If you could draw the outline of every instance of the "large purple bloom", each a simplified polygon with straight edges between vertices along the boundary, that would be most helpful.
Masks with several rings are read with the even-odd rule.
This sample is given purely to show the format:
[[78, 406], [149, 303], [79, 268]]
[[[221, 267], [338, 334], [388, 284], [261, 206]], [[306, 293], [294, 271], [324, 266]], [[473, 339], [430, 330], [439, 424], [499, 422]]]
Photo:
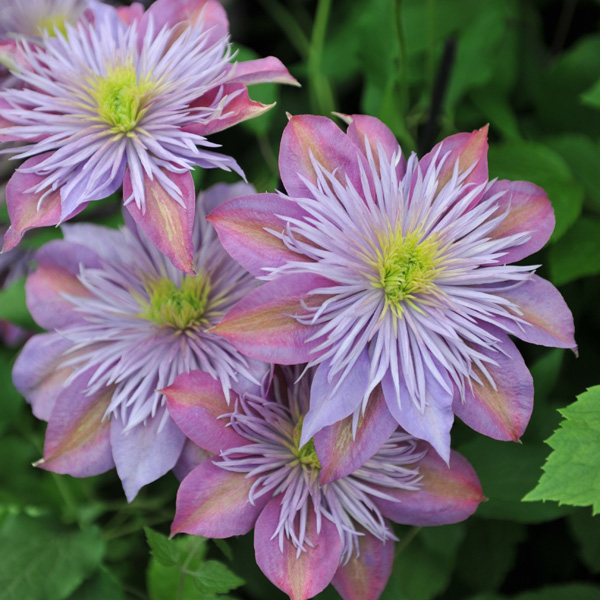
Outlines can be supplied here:
[[368, 409], [352, 435], [352, 418], [325, 429], [303, 445], [301, 439], [309, 398], [311, 373], [297, 381], [301, 369], [276, 368], [271, 391], [260, 395], [242, 394], [228, 407], [219, 384], [204, 372], [181, 375], [164, 391], [172, 418], [193, 442], [217, 456], [201, 463], [182, 481], [177, 499], [177, 509], [172, 531], [219, 538], [243, 534], [255, 528], [254, 541], [257, 563], [273, 583], [296, 600], [313, 597], [332, 582], [345, 600], [376, 600], [385, 586], [391, 572], [395, 537], [389, 520], [412, 525], [437, 525], [461, 521], [473, 513], [483, 498], [478, 479], [465, 459], [453, 452], [448, 467], [427, 444], [399, 430], [390, 418], [382, 428], [374, 413], [386, 410], [379, 388], [374, 391]]
[[193, 238], [195, 275], [187, 275], [176, 269], [147, 239], [129, 217], [127, 226], [118, 231], [88, 224], [64, 226], [64, 240], [52, 241], [41, 248], [35, 256], [38, 266], [26, 282], [28, 308], [39, 325], [51, 331], [31, 338], [18, 358], [12, 374], [16, 388], [30, 401], [35, 416], [48, 421], [43, 459], [38, 465], [54, 472], [83, 476], [98, 474], [116, 466], [128, 499], [132, 499], [142, 486], [160, 477], [178, 462], [185, 439], [168, 415], [164, 398], [158, 390], [170, 384], [178, 374], [199, 368], [217, 378], [223, 394], [229, 395], [231, 387], [240, 391], [257, 387], [267, 366], [245, 359], [228, 341], [209, 331], [238, 299], [256, 286], [255, 280], [226, 254], [211, 227], [204, 220], [205, 213], [225, 199], [253, 190], [246, 184], [227, 186], [222, 183], [199, 196]]
[[0, 134], [4, 140], [26, 142], [15, 157], [28, 159], [13, 176], [6, 191], [12, 226], [3, 243], [6, 251], [17, 244], [26, 229], [63, 222], [81, 211], [91, 201], [105, 198], [123, 186], [124, 204], [152, 242], [180, 269], [192, 273], [194, 201], [191, 171], [196, 166], [241, 171], [233, 159], [213, 151], [215, 144], [207, 141], [207, 135], [258, 115], [271, 108], [249, 99], [246, 84], [270, 81], [296, 83], [281, 63], [273, 57], [236, 64], [228, 40], [228, 23], [222, 6], [215, 0], [157, 0], [145, 14], [132, 8], [120, 13], [111, 8], [91, 23], [64, 24], [66, 34], [56, 30], [54, 37], [44, 30], [42, 44], [19, 41], [22, 62], [14, 72], [25, 87], [0, 91]]
[[455, 413], [474, 429], [498, 439], [517, 440], [524, 430], [532, 410], [533, 390], [531, 377], [509, 334], [540, 345], [574, 348], [572, 315], [555, 287], [534, 274], [535, 267], [512, 265], [544, 246], [554, 227], [554, 213], [543, 189], [526, 182], [488, 181], [486, 129], [448, 137], [419, 161], [413, 153], [406, 162], [391, 131], [375, 118], [354, 115], [346, 135], [326, 117], [293, 116], [282, 136], [279, 171], [288, 194], [261, 194], [232, 200], [209, 216], [226, 248], [246, 269], [269, 282], [242, 299], [217, 329], [248, 356], [271, 362], [318, 365], [310, 408], [305, 421], [303, 443], [322, 428], [353, 414], [356, 420], [366, 406], [370, 392], [381, 383], [389, 412], [408, 433], [430, 442], [445, 460], [449, 457], [450, 431]]

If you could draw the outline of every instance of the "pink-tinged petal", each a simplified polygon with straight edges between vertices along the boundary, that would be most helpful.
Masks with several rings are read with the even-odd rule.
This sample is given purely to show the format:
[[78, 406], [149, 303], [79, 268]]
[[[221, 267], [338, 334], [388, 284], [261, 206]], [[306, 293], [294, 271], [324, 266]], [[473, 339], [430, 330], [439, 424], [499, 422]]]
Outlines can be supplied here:
[[276, 194], [265, 193], [242, 197], [229, 201], [212, 212], [207, 218], [214, 226], [226, 251], [249, 272], [258, 277], [265, 275], [265, 269], [278, 267], [289, 261], [303, 260], [302, 256], [288, 249], [281, 239], [272, 234], [269, 230], [279, 233], [285, 232], [287, 219], [302, 219], [307, 215], [296, 202], [283, 198]]
[[315, 358], [319, 355], [310, 351], [320, 343], [320, 339], [307, 341], [316, 331], [316, 326], [302, 325], [293, 316], [306, 314], [303, 303], [311, 307], [320, 305], [325, 299], [315, 295], [308, 295], [311, 290], [331, 285], [330, 281], [321, 277], [310, 275], [289, 275], [267, 283], [246, 295], [212, 331], [226, 338], [241, 352], [250, 357], [261, 361], [287, 365], [300, 364]]
[[525, 430], [530, 418], [533, 407], [534, 390], [532, 377], [514, 343], [501, 330], [495, 330], [495, 334], [500, 341], [498, 352], [483, 348], [477, 348], [498, 364], [485, 364], [495, 384], [495, 389], [476, 366], [474, 371], [483, 384], [472, 381], [472, 389], [466, 386], [464, 403], [458, 396], [454, 401], [454, 412], [465, 423], [478, 432], [498, 440], [511, 441], [518, 441]]
[[[347, 130], [347, 136], [360, 146], [367, 156], [367, 144], [373, 156], [379, 173], [379, 163], [382, 158], [389, 163], [394, 155], [399, 153], [400, 147], [392, 131], [382, 122], [378, 119], [374, 117], [366, 115], [352, 115], [350, 124]], [[404, 176], [406, 168], [406, 163], [403, 156], [396, 167], [396, 172], [399, 180]], [[379, 157], [379, 146], [384, 152], [384, 157]]]
[[[1, 98], [0, 99], [0, 130], [14, 126], [14, 123], [8, 120], [4, 117], [5, 111], [12, 108], [8, 102]], [[11, 42], [7, 47], [6, 43], [0, 43], [0, 69], [2, 64], [1, 59], [5, 56], [12, 55], [12, 51], [14, 48], [14, 42]], [[22, 139], [17, 136], [13, 136], [8, 133], [0, 133], [0, 142], [18, 141]]]
[[216, 209], [230, 200], [255, 193], [255, 188], [250, 184], [243, 182], [239, 182], [235, 184], [219, 183], [212, 186], [199, 194], [197, 204], [198, 211], [202, 207], [204, 214], [209, 214]]
[[178, 460], [172, 471], [180, 482], [194, 469], [199, 465], [212, 457], [212, 455], [192, 442], [191, 440], [187, 439], [184, 444], [182, 451]]
[[208, 41], [213, 44], [228, 35], [229, 26], [225, 10], [217, 0], [157, 0], [147, 10], [141, 22], [140, 31], [140, 40], [143, 36], [150, 18], [153, 18], [156, 31], [161, 30], [164, 26], [172, 27], [179, 23], [186, 25], [193, 24], [201, 17], [202, 26], [204, 31], [212, 30]]
[[[187, 273], [194, 274], [193, 261], [194, 247], [192, 237], [196, 200], [192, 175], [188, 172], [180, 174], [164, 171], [164, 175], [170, 179], [180, 190], [185, 206], [180, 205], [164, 190], [156, 178], [152, 180], [145, 175], [144, 179], [145, 199], [145, 211], [137, 207], [135, 201], [131, 201], [126, 207], [137, 224], [155, 246], [170, 259], [174, 266]], [[132, 193], [132, 188], [130, 175], [128, 171], [125, 176], [123, 187], [124, 198], [129, 198]]]
[[344, 600], [377, 600], [383, 592], [391, 574], [394, 558], [394, 545], [393, 541], [382, 542], [366, 531], [364, 536], [358, 537], [359, 555], [353, 554], [349, 561], [339, 567], [332, 581], [333, 585]]
[[322, 468], [319, 474], [319, 482], [323, 485], [347, 475], [355, 471], [374, 455], [389, 438], [397, 427], [397, 423], [390, 413], [385, 402], [381, 386], [377, 386], [370, 396], [365, 412], [359, 418], [356, 434], [353, 438], [353, 417], [350, 416], [329, 427], [325, 428], [316, 434], [314, 438], [315, 449]]
[[[458, 160], [459, 172], [464, 172], [472, 168], [464, 183], [470, 183], [476, 186], [488, 182], [488, 171], [487, 158], [488, 144], [487, 139], [488, 125], [471, 133], [460, 133], [448, 137], [438, 144], [418, 162], [423, 174], [427, 171], [434, 160], [437, 166], [444, 159], [443, 165], [438, 176], [438, 192], [442, 189], [453, 175], [455, 164]], [[480, 196], [472, 201], [471, 206], [477, 204], [482, 196]]]
[[[259, 116], [273, 108], [274, 104], [266, 105], [250, 99], [247, 88], [242, 84], [226, 84], [221, 88], [216, 88], [216, 92], [225, 96], [237, 92], [235, 96], [223, 107], [223, 117], [211, 119], [205, 122], [189, 125], [183, 128], [183, 131], [199, 135], [206, 136], [226, 129], [236, 124]], [[202, 106], [215, 94], [214, 90], [191, 105], [195, 107]]]
[[334, 524], [325, 518], [321, 519], [320, 531], [317, 530], [317, 521], [312, 504], [307, 507], [306, 536], [312, 545], [305, 544], [305, 550], [297, 557], [297, 549], [284, 534], [281, 539], [283, 548], [280, 548], [280, 536], [272, 537], [278, 525], [281, 508], [280, 495], [269, 502], [260, 515], [256, 523], [254, 543], [257, 564], [273, 584], [290, 596], [291, 600], [305, 600], [313, 597], [327, 587], [339, 567], [342, 547], [340, 537]]
[[80, 265], [91, 268], [101, 266], [97, 254], [83, 246], [59, 240], [55, 240], [47, 243], [36, 253], [35, 258], [38, 264], [37, 269], [28, 276], [25, 287], [27, 306], [33, 317], [40, 326], [47, 329], [54, 330], [83, 320], [81, 314], [76, 310], [74, 304], [65, 296], [80, 297], [91, 297], [92, 295], [78, 279]]
[[148, 418], [142, 423], [130, 429], [126, 430], [120, 418], [114, 416], [111, 421], [110, 438], [114, 461], [128, 501], [132, 501], [142, 487], [158, 479], [172, 469], [178, 461], [185, 441], [185, 437], [172, 420], [166, 414], [165, 406], [159, 408], [154, 416]]
[[61, 367], [60, 363], [64, 358], [64, 353], [72, 346], [72, 342], [55, 333], [46, 333], [33, 336], [28, 340], [16, 360], [12, 372], [12, 376], [15, 387], [31, 405], [33, 413], [37, 418], [45, 421], [49, 421], [56, 399], [63, 389], [63, 384], [72, 372], [72, 367]]
[[[221, 450], [247, 445], [247, 440], [235, 432], [232, 427], [227, 427], [228, 419], [219, 419], [219, 417], [232, 412], [232, 406], [228, 406], [223, 391], [221, 383], [203, 371], [191, 371], [193, 372], [180, 374], [170, 386], [161, 390], [167, 399], [167, 406], [171, 417], [184, 434], [200, 447], [214, 454], [219, 454]], [[231, 401], [235, 402], [236, 398], [234, 394]]]
[[104, 417], [111, 400], [113, 388], [105, 388], [89, 396], [86, 392], [87, 383], [91, 374], [89, 370], [78, 377], [58, 394], [47, 428], [44, 447], [44, 458], [35, 465], [55, 473], [66, 474], [76, 477], [87, 477], [100, 474], [114, 467], [110, 443], [110, 419]]
[[266, 494], [256, 499], [254, 505], [249, 502], [248, 495], [252, 486], [255, 481], [255, 477], [246, 477], [245, 473], [229, 472], [214, 464], [211, 459], [197, 466], [182, 482], [177, 495], [176, 512], [170, 534], [185, 533], [216, 538], [223, 538], [247, 533], [254, 527], [257, 517], [270, 498], [270, 494]]
[[[110, 229], [105, 226], [88, 223], [70, 223], [61, 226], [64, 240], [71, 246], [75, 244], [82, 246], [92, 251], [99, 257], [106, 260], [111, 261], [119, 260], [122, 256], [122, 251], [121, 246], [123, 239], [123, 235], [118, 229]], [[84, 263], [86, 267], [96, 267], [91, 263]], [[132, 221], [127, 210], [122, 212]], [[132, 229], [137, 230], [136, 226], [132, 223]], [[90, 254], [82, 253], [81, 256], [84, 257]]]
[[117, 7], [116, 11], [119, 19], [127, 25], [132, 25], [135, 21], [139, 21], [142, 19], [144, 12], [144, 6], [138, 2], [134, 2], [129, 6], [125, 6]]
[[36, 174], [23, 172], [24, 169], [28, 169], [36, 165], [49, 156], [51, 152], [30, 158], [24, 162], [15, 172], [7, 184], [6, 189], [6, 202], [11, 224], [4, 237], [2, 252], [6, 252], [17, 245], [26, 231], [30, 229], [45, 226], [55, 225], [76, 215], [86, 207], [87, 203], [80, 205], [69, 215], [65, 218], [61, 218], [61, 202], [59, 190], [49, 193], [38, 208], [38, 204], [43, 192], [35, 193], [27, 192], [31, 188], [36, 186], [45, 178]]
[[522, 313], [519, 318], [524, 319], [525, 323], [515, 323], [509, 319], [500, 318], [496, 321], [504, 329], [524, 341], [544, 346], [563, 348], [569, 348], [577, 354], [577, 347], [574, 337], [574, 324], [572, 314], [562, 296], [552, 284], [534, 274], [529, 280], [518, 286], [505, 291], [497, 292], [501, 296], [514, 303]]
[[302, 115], [291, 117], [282, 135], [279, 158], [280, 175], [288, 194], [293, 197], [312, 197], [310, 190], [302, 180], [303, 178], [316, 185], [317, 175], [313, 166], [313, 159], [327, 171], [334, 174], [339, 181], [346, 184], [346, 176], [357, 190], [362, 190], [362, 185], [359, 165], [362, 163], [369, 178], [366, 159], [356, 144], [351, 140], [329, 119], [322, 116]]
[[280, 60], [275, 57], [270, 56], [265, 58], [252, 60], [241, 62], [237, 62], [232, 65], [229, 83], [241, 83], [247, 85], [263, 83], [274, 83], [289, 84], [299, 86], [297, 80], [291, 76], [287, 69]]
[[[398, 523], [417, 526], [433, 526], [456, 523], [464, 520], [475, 512], [480, 502], [485, 501], [479, 480], [474, 470], [467, 460], [455, 451], [450, 452], [449, 466], [430, 448], [419, 464], [419, 472], [422, 477], [419, 483], [420, 489], [416, 491], [385, 488], [385, 492], [394, 497], [397, 501], [376, 499], [376, 504], [385, 516]], [[422, 441], [420, 451], [429, 447]]]
[[347, 376], [342, 380], [342, 371], [330, 377], [332, 366], [331, 360], [326, 360], [317, 367], [311, 386], [310, 395], [310, 407], [303, 421], [300, 445], [308, 443], [313, 436], [327, 426], [332, 425], [353, 414], [359, 407], [366, 393], [369, 382], [370, 361], [366, 347], [360, 354]]
[[[406, 386], [402, 373], [399, 374], [399, 396], [400, 402], [398, 402], [398, 394], [389, 369], [382, 381], [382, 386], [388, 409], [396, 421], [410, 434], [420, 439], [428, 441], [445, 461], [449, 460], [450, 446], [450, 432], [454, 418], [452, 407], [452, 394], [445, 390], [429, 371], [425, 370], [426, 390], [425, 406], [423, 412], [416, 406]], [[440, 367], [441, 374], [447, 386], [452, 390], [452, 382]]]
[[496, 215], [507, 213], [505, 218], [500, 224], [490, 235], [493, 240], [527, 232], [531, 235], [529, 240], [516, 246], [509, 248], [506, 254], [499, 259], [504, 264], [512, 263], [520, 260], [541, 249], [546, 243], [554, 230], [555, 222], [554, 211], [546, 193], [543, 189], [529, 182], [500, 180], [494, 183], [484, 195], [482, 201], [500, 192], [504, 193], [496, 202], [498, 209]]

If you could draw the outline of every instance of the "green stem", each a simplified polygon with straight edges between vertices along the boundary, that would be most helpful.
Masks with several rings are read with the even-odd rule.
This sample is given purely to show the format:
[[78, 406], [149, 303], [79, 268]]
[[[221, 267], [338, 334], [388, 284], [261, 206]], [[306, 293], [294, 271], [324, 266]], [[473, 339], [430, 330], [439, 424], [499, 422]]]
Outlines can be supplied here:
[[310, 47], [309, 40], [293, 15], [290, 11], [275, 0], [258, 0], [263, 8], [277, 24], [280, 28], [287, 36], [289, 41], [294, 47], [302, 59], [306, 59], [308, 55]]
[[308, 58], [308, 70], [312, 111], [317, 113], [328, 114], [334, 110], [335, 104], [332, 91], [328, 81], [323, 75], [321, 71], [321, 65], [328, 20], [332, 4], [331, 0], [319, 0], [316, 12]]
[[196, 553], [199, 546], [204, 542], [204, 538], [195, 538], [194, 542], [190, 548], [190, 550], [184, 562], [180, 567], [180, 575], [178, 585], [178, 600], [182, 600], [183, 596], [185, 576], [188, 574], [187, 568]]
[[396, 545], [395, 552], [395, 556], [398, 556], [412, 541], [420, 531], [423, 527], [413, 526], [401, 541]]

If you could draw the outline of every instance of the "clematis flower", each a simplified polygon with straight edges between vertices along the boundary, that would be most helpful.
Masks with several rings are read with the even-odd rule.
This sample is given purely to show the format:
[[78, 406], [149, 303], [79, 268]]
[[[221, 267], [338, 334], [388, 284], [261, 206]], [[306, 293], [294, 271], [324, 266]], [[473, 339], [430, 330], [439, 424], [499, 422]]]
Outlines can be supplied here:
[[199, 197], [193, 234], [195, 276], [187, 275], [176, 269], [146, 238], [129, 216], [121, 231], [88, 224], [64, 226], [64, 240], [50, 241], [34, 256], [39, 266], [26, 280], [27, 307], [38, 324], [50, 332], [36, 335], [26, 343], [14, 366], [13, 377], [16, 388], [24, 395], [38, 418], [48, 421], [43, 458], [37, 465], [50, 471], [82, 477], [103, 473], [115, 466], [128, 499], [133, 500], [139, 489], [174, 468], [180, 457], [186, 439], [170, 418], [162, 394], [156, 391], [170, 384], [179, 373], [199, 368], [217, 378], [226, 397], [232, 388], [242, 390], [257, 387], [267, 366], [246, 360], [228, 341], [209, 331], [244, 293], [256, 286], [255, 280], [227, 255], [204, 218], [205, 210], [230, 197], [253, 190], [246, 183], [232, 186], [216, 185]]
[[249, 271], [268, 282], [242, 299], [216, 329], [242, 352], [257, 359], [288, 364], [318, 365], [301, 443], [305, 443], [319, 430], [353, 414], [356, 420], [366, 408], [371, 391], [381, 383], [389, 414], [410, 434], [430, 442], [447, 461], [454, 413], [478, 432], [502, 440], [517, 440], [525, 429], [532, 410], [533, 380], [509, 334], [536, 344], [575, 349], [572, 315], [557, 289], [533, 273], [536, 267], [511, 264], [542, 248], [554, 228], [553, 210], [544, 191], [530, 182], [488, 181], [486, 129], [449, 136], [420, 160], [413, 154], [406, 161], [391, 131], [374, 117], [353, 116], [346, 135], [326, 117], [293, 116], [284, 131], [279, 158], [280, 174], [288, 194], [260, 194], [234, 199], [209, 215], [227, 251]]
[[206, 136], [258, 115], [271, 107], [249, 100], [246, 84], [269, 82], [296, 83], [281, 62], [272, 57], [236, 64], [228, 40], [228, 24], [223, 7], [215, 0], [158, 0], [142, 15], [140, 5], [125, 12], [109, 11], [92, 23], [64, 24], [65, 33], [43, 31], [42, 46], [24, 41], [18, 43], [24, 62], [15, 73], [25, 88], [0, 91], [0, 135], [4, 141], [24, 142], [15, 158], [27, 159], [11, 178], [6, 192], [12, 227], [5, 238], [4, 251], [14, 247], [27, 229], [64, 222], [81, 211], [91, 201], [104, 198], [123, 187], [124, 204], [138, 225], [175, 266], [193, 275], [193, 251], [192, 236], [195, 200], [191, 171], [195, 167], [242, 171], [231, 157], [216, 152]]
[[332, 582], [345, 600], [377, 600], [391, 573], [396, 538], [389, 520], [410, 525], [436, 525], [458, 522], [470, 516], [483, 498], [478, 480], [467, 460], [453, 452], [449, 468], [427, 444], [401, 431], [390, 420], [384, 432], [373, 428], [377, 423], [372, 414], [385, 406], [380, 391], [376, 390], [352, 441], [352, 419], [326, 429], [303, 445], [300, 441], [309, 398], [311, 373], [296, 382], [300, 369], [276, 368], [272, 389], [267, 395], [244, 394], [236, 397], [232, 412], [218, 383], [201, 371], [181, 375], [164, 391], [172, 417], [191, 440], [215, 456], [196, 467], [181, 483], [172, 531], [218, 538], [244, 534], [254, 528], [254, 542], [257, 564], [269, 579], [294, 600], [310, 599]]

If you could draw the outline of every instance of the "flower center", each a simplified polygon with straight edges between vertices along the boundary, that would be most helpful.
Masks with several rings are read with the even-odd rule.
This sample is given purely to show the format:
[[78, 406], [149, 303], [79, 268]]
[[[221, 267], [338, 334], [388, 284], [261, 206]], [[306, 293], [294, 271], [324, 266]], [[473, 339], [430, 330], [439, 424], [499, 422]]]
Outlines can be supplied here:
[[50, 15], [46, 15], [40, 18], [37, 24], [40, 32], [46, 31], [47, 35], [54, 36], [58, 33], [57, 32], [66, 37], [66, 24], [72, 22], [72, 19], [65, 14], [52, 14]]
[[137, 74], [133, 65], [115, 67], [107, 73], [105, 77], [96, 80], [92, 94], [97, 103], [99, 117], [105, 122], [111, 125], [115, 131], [127, 133], [133, 129], [146, 111], [142, 106], [144, 97], [150, 87], [149, 80], [138, 80]]
[[319, 470], [322, 468], [318, 457], [316, 451], [313, 439], [312, 438], [305, 444], [301, 447], [299, 447], [300, 439], [301, 439], [302, 427], [304, 417], [303, 416], [295, 426], [293, 433], [293, 440], [294, 446], [293, 453], [301, 464], [306, 465], [314, 469]]
[[402, 306], [405, 302], [413, 306], [416, 295], [431, 290], [434, 285], [433, 280], [439, 272], [439, 244], [434, 237], [423, 239], [419, 231], [409, 232], [404, 238], [401, 234], [393, 235], [382, 244], [382, 251], [378, 256], [377, 264], [379, 277], [373, 283], [374, 287], [381, 288], [385, 295], [388, 305], [401, 317]]
[[147, 283], [145, 287], [150, 300], [140, 300], [142, 311], [139, 316], [159, 325], [166, 325], [180, 331], [197, 327], [202, 324], [208, 325], [208, 321], [204, 315], [207, 307], [210, 290], [210, 281], [201, 273], [195, 276], [185, 275], [179, 288], [173, 282], [167, 279], [154, 280]]

